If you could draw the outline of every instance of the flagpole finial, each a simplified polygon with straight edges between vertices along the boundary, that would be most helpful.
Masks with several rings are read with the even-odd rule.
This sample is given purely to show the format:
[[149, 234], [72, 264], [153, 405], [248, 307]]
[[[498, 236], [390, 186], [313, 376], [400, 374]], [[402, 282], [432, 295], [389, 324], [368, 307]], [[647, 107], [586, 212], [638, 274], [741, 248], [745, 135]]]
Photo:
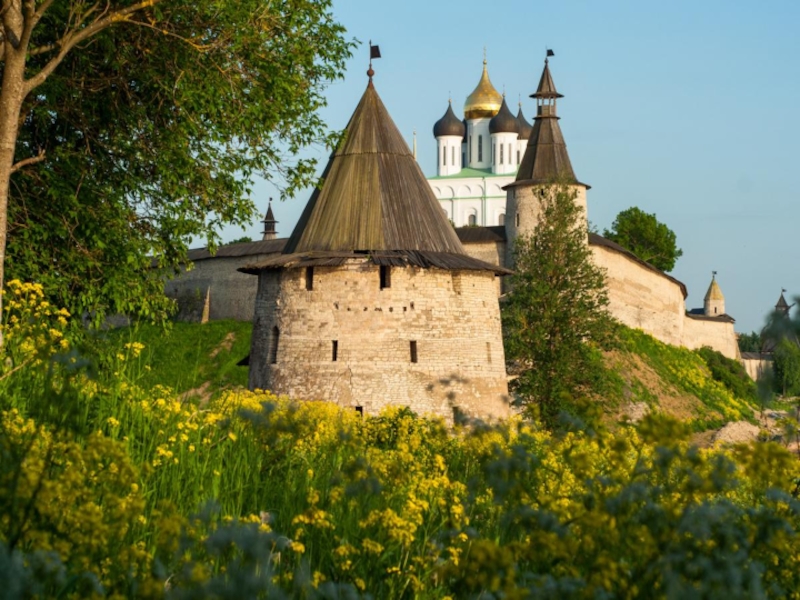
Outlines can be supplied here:
[[372, 79], [375, 73], [372, 67], [372, 59], [377, 58], [381, 58], [380, 50], [378, 45], [373, 45], [371, 39], [369, 42], [370, 57], [369, 55], [369, 67], [367, 73], [369, 80], [369, 85], [372, 85]]

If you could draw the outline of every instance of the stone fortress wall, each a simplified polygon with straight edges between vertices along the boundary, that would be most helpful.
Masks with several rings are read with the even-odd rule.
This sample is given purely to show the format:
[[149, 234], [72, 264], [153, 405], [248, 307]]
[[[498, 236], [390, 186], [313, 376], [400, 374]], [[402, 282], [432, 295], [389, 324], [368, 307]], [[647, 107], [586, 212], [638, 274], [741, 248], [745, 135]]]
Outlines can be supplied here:
[[[249, 387], [277, 389], [295, 399], [325, 399], [372, 415], [388, 404], [408, 407], [419, 413], [453, 416], [455, 407], [472, 416], [494, 419], [509, 415], [508, 394], [499, 308], [496, 300], [496, 275], [487, 271], [449, 271], [408, 267], [391, 267], [389, 288], [379, 288], [379, 268], [364, 258], [339, 267], [313, 267], [312, 291], [307, 290], [306, 268], [261, 271], [256, 302]], [[465, 376], [442, 377], [442, 373], [461, 373]]]

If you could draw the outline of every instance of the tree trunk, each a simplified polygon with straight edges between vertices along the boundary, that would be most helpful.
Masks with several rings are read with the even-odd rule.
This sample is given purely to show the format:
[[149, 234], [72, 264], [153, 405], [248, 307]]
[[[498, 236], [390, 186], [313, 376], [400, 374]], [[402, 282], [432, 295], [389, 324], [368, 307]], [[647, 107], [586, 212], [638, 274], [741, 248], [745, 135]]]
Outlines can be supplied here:
[[[21, 109], [24, 98], [25, 56], [25, 48], [14, 49], [10, 43], [5, 41], [5, 57], [2, 84], [0, 91], [0, 290], [4, 290], [5, 276], [5, 266], [8, 224], [8, 206], [10, 183], [14, 161]], [[3, 297], [0, 293], [0, 323], [4, 323], [3, 312]], [[2, 332], [0, 329], [0, 346], [3, 342]]]

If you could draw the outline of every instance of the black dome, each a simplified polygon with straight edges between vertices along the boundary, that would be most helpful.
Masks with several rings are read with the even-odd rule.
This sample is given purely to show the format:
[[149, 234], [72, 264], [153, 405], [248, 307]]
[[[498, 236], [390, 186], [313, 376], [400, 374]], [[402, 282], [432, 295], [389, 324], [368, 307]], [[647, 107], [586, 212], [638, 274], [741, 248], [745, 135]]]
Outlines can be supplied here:
[[529, 139], [532, 130], [532, 126], [528, 123], [523, 114], [521, 106], [520, 107], [516, 118], [518, 125], [518, 140], [525, 140]]
[[464, 137], [466, 129], [464, 124], [456, 117], [452, 109], [452, 105], [450, 103], [445, 114], [439, 121], [438, 119], [433, 128], [433, 134], [435, 138], [443, 136], [453, 136]]
[[518, 133], [518, 124], [517, 120], [510, 111], [504, 98], [499, 112], [493, 117], [489, 123], [489, 130], [490, 134], [503, 133]]

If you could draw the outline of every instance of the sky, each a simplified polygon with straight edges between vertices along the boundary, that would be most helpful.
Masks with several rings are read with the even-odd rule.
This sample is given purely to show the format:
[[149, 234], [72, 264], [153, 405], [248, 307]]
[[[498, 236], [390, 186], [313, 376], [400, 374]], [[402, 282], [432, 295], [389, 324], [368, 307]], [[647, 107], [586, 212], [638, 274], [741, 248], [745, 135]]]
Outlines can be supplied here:
[[[344, 128], [367, 84], [368, 40], [380, 45], [382, 58], [374, 61], [376, 89], [408, 144], [417, 130], [419, 163], [427, 177], [435, 174], [436, 144], [431, 127], [444, 113], [450, 96], [457, 116], [463, 117], [463, 102], [479, 81], [485, 47], [493, 86], [505, 92], [514, 113], [519, 97], [528, 120], [535, 115], [534, 92], [540, 76], [546, 48], [555, 50], [549, 66], [557, 88], [565, 97], [559, 101], [560, 123], [576, 176], [591, 187], [588, 193], [589, 220], [602, 234], [620, 211], [636, 205], [673, 229], [683, 253], [671, 274], [688, 286], [687, 309], [701, 307], [714, 270], [739, 333], [759, 330], [784, 287], [789, 298], [800, 293], [797, 247], [800, 236], [800, 115], [800, 2], [779, 0], [769, 2], [673, 0], [669, 2], [591, 0], [478, 2], [334, 0], [333, 16], [347, 28], [347, 36], [362, 42], [348, 63], [345, 78], [329, 85], [323, 117], [334, 130]], [[290, 200], [278, 203], [279, 191], [267, 182], [257, 181], [252, 196], [262, 213], [271, 197], [280, 237], [289, 236], [311, 192], [305, 189]], [[261, 225], [255, 222], [251, 228], [224, 230], [223, 238], [260, 237]], [[320, 158], [320, 173], [329, 153], [317, 147], [310, 153]]]

